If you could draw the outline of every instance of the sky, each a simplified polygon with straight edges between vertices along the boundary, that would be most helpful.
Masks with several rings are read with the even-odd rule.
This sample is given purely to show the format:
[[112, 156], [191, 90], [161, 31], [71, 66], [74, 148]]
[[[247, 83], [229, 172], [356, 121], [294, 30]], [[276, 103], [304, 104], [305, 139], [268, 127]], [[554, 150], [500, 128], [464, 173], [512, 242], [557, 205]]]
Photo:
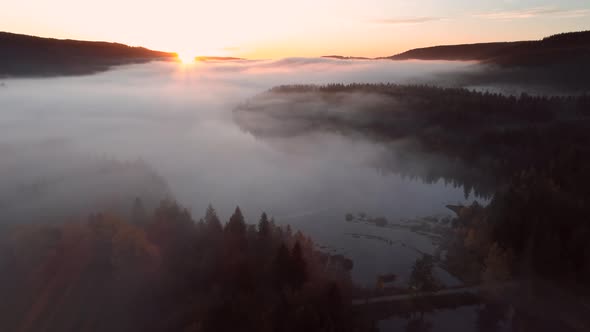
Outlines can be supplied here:
[[310, 0], [287, 1], [281, 0], [218, 1], [190, 0], [106, 0], [98, 1], [76, 0], [0, 0], [0, 31], [58, 38], [113, 41], [165, 51], [177, 52], [185, 56], [208, 55], [234, 56], [263, 59], [299, 56], [305, 57], [336, 54], [341, 55], [374, 57], [393, 55], [411, 48], [445, 44], [534, 39], [560, 32], [590, 30], [590, 0], [539, 1], [495, 0], [474, 1], [470, 0]]

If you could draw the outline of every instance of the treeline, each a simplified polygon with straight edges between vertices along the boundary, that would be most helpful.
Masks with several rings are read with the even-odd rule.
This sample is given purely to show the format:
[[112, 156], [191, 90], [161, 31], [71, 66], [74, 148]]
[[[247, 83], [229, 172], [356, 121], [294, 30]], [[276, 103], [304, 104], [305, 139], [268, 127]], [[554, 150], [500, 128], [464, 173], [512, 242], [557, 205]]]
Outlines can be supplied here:
[[[330, 84], [325, 86], [307, 85], [279, 86], [253, 98], [236, 109], [234, 118], [242, 128], [258, 136], [270, 138], [301, 135], [313, 131], [330, 131], [350, 135], [360, 135], [385, 143], [403, 141], [409, 144], [392, 149], [393, 157], [384, 156], [383, 161], [393, 162], [375, 166], [385, 171], [389, 169], [408, 175], [427, 178], [429, 182], [444, 179], [478, 191], [482, 194], [495, 192], [497, 184], [507, 183], [515, 172], [544, 164], [549, 160], [559, 158], [569, 149], [583, 149], [590, 146], [590, 137], [587, 133], [590, 116], [590, 96], [532, 96], [524, 94], [518, 97], [464, 89], [388, 84]], [[434, 158], [438, 167], [425, 170], [424, 167], [415, 167], [427, 157]], [[321, 111], [310, 111], [313, 103], [321, 105]]]
[[298, 232], [277, 224], [263, 212], [257, 225], [246, 224], [239, 207], [224, 225], [212, 207], [208, 208], [204, 218], [195, 221], [188, 211], [172, 201], [165, 201], [152, 213], [147, 212], [141, 201], [136, 200], [129, 220], [106, 214], [91, 215], [87, 220], [69, 222], [59, 225], [5, 226], [0, 235], [0, 329], [4, 331], [299, 331], [363, 331], [369, 328], [350, 307], [351, 280], [348, 271], [351, 264], [329, 264], [329, 256], [315, 250], [312, 240]]
[[543, 38], [541, 42], [546, 44], [561, 45], [590, 45], [590, 30], [588, 31], [584, 31], [565, 33], [560, 33], [548, 36]]

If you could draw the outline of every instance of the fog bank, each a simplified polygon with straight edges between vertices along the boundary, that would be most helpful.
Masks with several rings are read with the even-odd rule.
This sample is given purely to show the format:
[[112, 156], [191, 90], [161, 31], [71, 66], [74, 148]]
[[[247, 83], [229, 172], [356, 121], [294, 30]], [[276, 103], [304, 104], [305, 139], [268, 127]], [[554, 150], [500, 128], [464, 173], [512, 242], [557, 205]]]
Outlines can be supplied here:
[[[287, 151], [275, 148], [241, 131], [233, 122], [231, 111], [244, 100], [275, 85], [293, 83], [362, 82], [414, 82], [430, 79], [459, 68], [471, 68], [472, 64], [433, 62], [345, 61], [325, 59], [292, 58], [275, 61], [200, 62], [190, 65], [163, 63], [124, 66], [112, 71], [89, 76], [56, 78], [4, 80], [0, 92], [0, 144], [4, 152], [0, 167], [5, 183], [0, 190], [3, 205], [25, 220], [29, 210], [25, 208], [35, 196], [41, 208], [30, 217], [59, 217], [82, 214], [104, 207], [114, 206], [115, 192], [125, 192], [124, 200], [129, 201], [135, 196], [145, 196], [149, 201], [172, 195], [199, 215], [210, 201], [218, 206], [221, 212], [230, 211], [237, 204], [247, 205], [252, 213], [272, 207], [274, 214], [286, 216], [317, 209], [316, 202], [321, 201], [325, 207], [374, 204], [375, 199], [390, 193], [387, 183], [395, 187], [411, 185], [398, 178], [385, 179], [366, 166], [377, 148], [371, 143], [351, 142], [332, 136], [313, 137]], [[449, 189], [414, 189], [415, 197], [408, 196], [404, 210], [407, 215], [430, 211], [416, 202], [448, 200]], [[114, 167], [116, 163], [145, 166], [133, 166], [137, 173], [158, 174], [163, 180], [149, 188], [149, 182], [139, 181], [123, 167]], [[100, 167], [112, 169], [107, 180]], [[74, 209], [69, 213], [67, 206], [88, 207]]]

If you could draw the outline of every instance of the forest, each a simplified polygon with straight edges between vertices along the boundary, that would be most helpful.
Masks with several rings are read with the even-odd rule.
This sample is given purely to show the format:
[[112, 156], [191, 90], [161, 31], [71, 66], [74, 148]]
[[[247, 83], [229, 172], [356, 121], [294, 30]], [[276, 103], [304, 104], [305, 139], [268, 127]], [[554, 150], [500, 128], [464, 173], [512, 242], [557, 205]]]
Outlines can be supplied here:
[[0, 312], [0, 330], [5, 331], [299, 331], [368, 331], [373, 328], [349, 306], [352, 287], [349, 273], [352, 263], [330, 263], [329, 255], [317, 251], [311, 239], [287, 226], [279, 226], [263, 212], [257, 224], [246, 224], [239, 206], [226, 223], [222, 223], [213, 207], [209, 206], [204, 217], [194, 221], [190, 213], [173, 201], [163, 201], [151, 214], [138, 197], [125, 218], [113, 215], [95, 214], [83, 220], [73, 220], [57, 225], [38, 224], [13, 226], [4, 226], [0, 234]]
[[[589, 95], [569, 96], [508, 96], [486, 92], [425, 86], [410, 86], [390, 84], [333, 84], [324, 86], [306, 85], [279, 86], [248, 100], [235, 110], [234, 118], [243, 129], [265, 139], [286, 138], [312, 132], [324, 132], [352, 137], [360, 137], [391, 148], [390, 156], [384, 155], [381, 169], [420, 178], [427, 182], [435, 182], [441, 179], [465, 188], [467, 194], [473, 189], [477, 194], [491, 199], [488, 205], [476, 204], [459, 209], [444, 249], [449, 251], [444, 264], [457, 275], [470, 282], [506, 280], [539, 280], [552, 282], [579, 294], [588, 292], [590, 276], [590, 225], [587, 218], [590, 212], [590, 142], [587, 134], [590, 129], [590, 99]], [[419, 160], [434, 160], [432, 168], [414, 167]]]

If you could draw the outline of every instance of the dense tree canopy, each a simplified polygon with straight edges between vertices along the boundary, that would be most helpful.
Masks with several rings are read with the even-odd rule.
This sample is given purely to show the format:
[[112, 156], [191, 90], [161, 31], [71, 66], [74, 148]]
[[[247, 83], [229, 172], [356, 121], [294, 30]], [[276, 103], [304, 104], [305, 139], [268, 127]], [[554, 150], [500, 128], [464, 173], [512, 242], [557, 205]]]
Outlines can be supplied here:
[[14, 226], [0, 236], [0, 311], [0, 329], [4, 331], [80, 331], [159, 331], [361, 331], [368, 327], [353, 311], [349, 304], [351, 281], [346, 269], [324, 269], [327, 255], [317, 251], [309, 238], [276, 225], [263, 212], [259, 229], [247, 224], [238, 207], [223, 228], [213, 207], [209, 206], [203, 219], [195, 221], [187, 210], [172, 201], [163, 201], [152, 215], [142, 213], [141, 200], [136, 200], [132, 206], [132, 223], [115, 216], [100, 214], [90, 216], [88, 220], [49, 226]]

